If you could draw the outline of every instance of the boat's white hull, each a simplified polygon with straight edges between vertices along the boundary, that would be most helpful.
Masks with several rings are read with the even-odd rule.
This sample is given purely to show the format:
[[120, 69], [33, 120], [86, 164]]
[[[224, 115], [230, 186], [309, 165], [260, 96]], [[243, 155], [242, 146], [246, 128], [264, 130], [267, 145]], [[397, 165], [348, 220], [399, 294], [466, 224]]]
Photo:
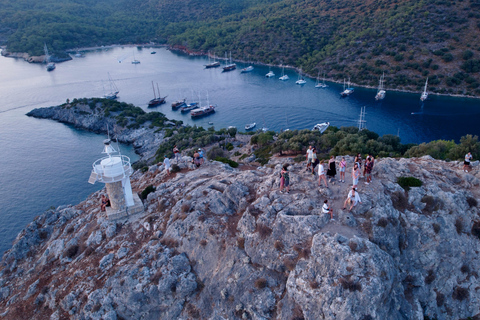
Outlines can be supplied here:
[[386, 92], [387, 91], [381, 90], [380, 90], [375, 97], [375, 100], [383, 100], [385, 98]]
[[329, 127], [330, 123], [329, 122], [325, 122], [323, 123], [317, 124], [313, 127], [312, 131], [320, 131], [318, 132], [322, 133]]

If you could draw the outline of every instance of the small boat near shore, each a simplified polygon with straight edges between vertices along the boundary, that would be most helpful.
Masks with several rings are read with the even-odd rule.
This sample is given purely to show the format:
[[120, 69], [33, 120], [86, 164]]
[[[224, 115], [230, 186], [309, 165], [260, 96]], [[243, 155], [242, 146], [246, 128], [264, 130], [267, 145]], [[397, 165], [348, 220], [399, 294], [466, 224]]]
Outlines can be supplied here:
[[252, 123], [250, 123], [245, 125], [245, 129], [246, 131], [251, 130], [256, 127], [256, 123], [254, 122]]
[[252, 66], [248, 66], [248, 67], [241, 69], [241, 73], [247, 73], [253, 71], [254, 67]]
[[320, 131], [318, 132], [322, 133], [329, 127], [330, 123], [328, 122], [323, 122], [325, 123], [320, 123], [315, 125], [312, 129], [312, 131]]
[[209, 106], [201, 107], [199, 108], [191, 111], [190, 114], [192, 118], [197, 118], [205, 116], [211, 114], [215, 112], [215, 106], [211, 105], [207, 105]]

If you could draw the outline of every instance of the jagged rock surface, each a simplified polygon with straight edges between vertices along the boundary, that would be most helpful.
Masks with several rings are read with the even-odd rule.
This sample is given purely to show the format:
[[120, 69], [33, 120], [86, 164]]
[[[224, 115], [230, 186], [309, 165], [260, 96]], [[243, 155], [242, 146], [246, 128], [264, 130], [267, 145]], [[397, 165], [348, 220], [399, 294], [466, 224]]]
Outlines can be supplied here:
[[[327, 189], [317, 187], [317, 177], [306, 172], [301, 164], [291, 165], [291, 190], [289, 194], [280, 193], [278, 187], [281, 164], [290, 159], [274, 159], [268, 167], [233, 169], [219, 162], [208, 162], [196, 170], [185, 169], [168, 177], [156, 165], [145, 173], [134, 172], [131, 185], [137, 193], [152, 184], [157, 190], [149, 194], [145, 202], [145, 214], [124, 220], [108, 221], [98, 207], [100, 191], [79, 204], [48, 211], [40, 215], [19, 234], [12, 248], [4, 254], [0, 274], [0, 317], [4, 319], [261, 319], [361, 319], [461, 319], [478, 315], [480, 307], [478, 287], [480, 220], [478, 206], [480, 172], [463, 173], [460, 163], [439, 161], [424, 157], [417, 159], [378, 159], [374, 169], [374, 181], [369, 185], [359, 184], [362, 201], [351, 213], [341, 210], [349, 185], [332, 181]], [[423, 186], [404, 191], [396, 182], [398, 176], [413, 176], [423, 181]], [[320, 212], [324, 199], [329, 199], [335, 220]]]

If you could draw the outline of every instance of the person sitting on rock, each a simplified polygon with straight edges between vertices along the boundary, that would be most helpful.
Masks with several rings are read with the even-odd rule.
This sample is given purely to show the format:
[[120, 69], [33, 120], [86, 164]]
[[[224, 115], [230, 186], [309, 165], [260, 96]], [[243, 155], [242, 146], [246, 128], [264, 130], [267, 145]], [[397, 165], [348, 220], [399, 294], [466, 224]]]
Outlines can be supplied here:
[[343, 209], [346, 209], [347, 205], [350, 204], [352, 204], [351, 205], [348, 211], [351, 211], [356, 204], [358, 203], [362, 203], [359, 195], [354, 187], [352, 187], [352, 188], [349, 192], [346, 201], [345, 201]]
[[102, 194], [101, 197], [101, 210], [102, 212], [105, 211], [107, 206], [110, 206], [110, 200], [106, 196]]
[[333, 219], [333, 213], [328, 204], [328, 200], [324, 200], [324, 203], [322, 207], [322, 213], [326, 214], [330, 214], [330, 217], [332, 221]]

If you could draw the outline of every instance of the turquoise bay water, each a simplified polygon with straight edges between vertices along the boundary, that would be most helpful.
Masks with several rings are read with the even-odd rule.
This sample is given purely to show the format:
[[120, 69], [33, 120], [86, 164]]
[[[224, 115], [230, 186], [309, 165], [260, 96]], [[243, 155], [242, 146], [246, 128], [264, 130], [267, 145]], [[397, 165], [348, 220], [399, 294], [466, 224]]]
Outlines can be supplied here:
[[[467, 133], [480, 134], [478, 123], [480, 111], [480, 100], [434, 96], [422, 105], [419, 100], [420, 95], [388, 91], [384, 102], [374, 103], [375, 89], [356, 88], [355, 93], [347, 98], [340, 98], [339, 93], [344, 87], [340, 84], [330, 83], [328, 89], [315, 89], [315, 79], [308, 79], [304, 86], [295, 85], [297, 74], [291, 70], [285, 70], [291, 79], [285, 82], [278, 80], [282, 69], [272, 68], [275, 78], [264, 78], [270, 68], [256, 65], [252, 72], [241, 74], [239, 70], [247, 65], [238, 64], [239, 69], [223, 74], [220, 69], [204, 69], [203, 65], [209, 61], [203, 57], [192, 57], [155, 47], [156, 54], [150, 54], [150, 49], [139, 50], [131, 47], [118, 48], [88, 52], [85, 57], [59, 64], [54, 72], [47, 72], [44, 65], [29, 64], [21, 60], [0, 57], [0, 148], [2, 155], [0, 162], [0, 253], [8, 249], [18, 232], [37, 215], [51, 206], [78, 203], [103, 186], [87, 184], [92, 162], [101, 157], [103, 136], [79, 130], [53, 121], [30, 118], [24, 115], [33, 108], [62, 104], [68, 99], [103, 96], [109, 89], [108, 72], [120, 90], [119, 100], [134, 104], [146, 110], [156, 110], [165, 113], [167, 117], [182, 120], [186, 123], [208, 127], [210, 121], [217, 128], [234, 125], [241, 129], [248, 123], [255, 121], [258, 127], [265, 126], [273, 130], [311, 128], [317, 123], [327, 121], [336, 126], [355, 126], [362, 106], [366, 106], [367, 128], [381, 134], [399, 134], [403, 143], [417, 143], [439, 139], [458, 139]], [[191, 101], [200, 97], [203, 105], [207, 103], [207, 95], [210, 103], [217, 105], [216, 114], [197, 120], [170, 109], [171, 102], [181, 98]], [[155, 108], [147, 109], [147, 102], [153, 98], [152, 83], [158, 84], [162, 96], [167, 95], [167, 104]], [[137, 160], [131, 147], [122, 146], [122, 152]], [[141, 63], [133, 66], [133, 53]]]

